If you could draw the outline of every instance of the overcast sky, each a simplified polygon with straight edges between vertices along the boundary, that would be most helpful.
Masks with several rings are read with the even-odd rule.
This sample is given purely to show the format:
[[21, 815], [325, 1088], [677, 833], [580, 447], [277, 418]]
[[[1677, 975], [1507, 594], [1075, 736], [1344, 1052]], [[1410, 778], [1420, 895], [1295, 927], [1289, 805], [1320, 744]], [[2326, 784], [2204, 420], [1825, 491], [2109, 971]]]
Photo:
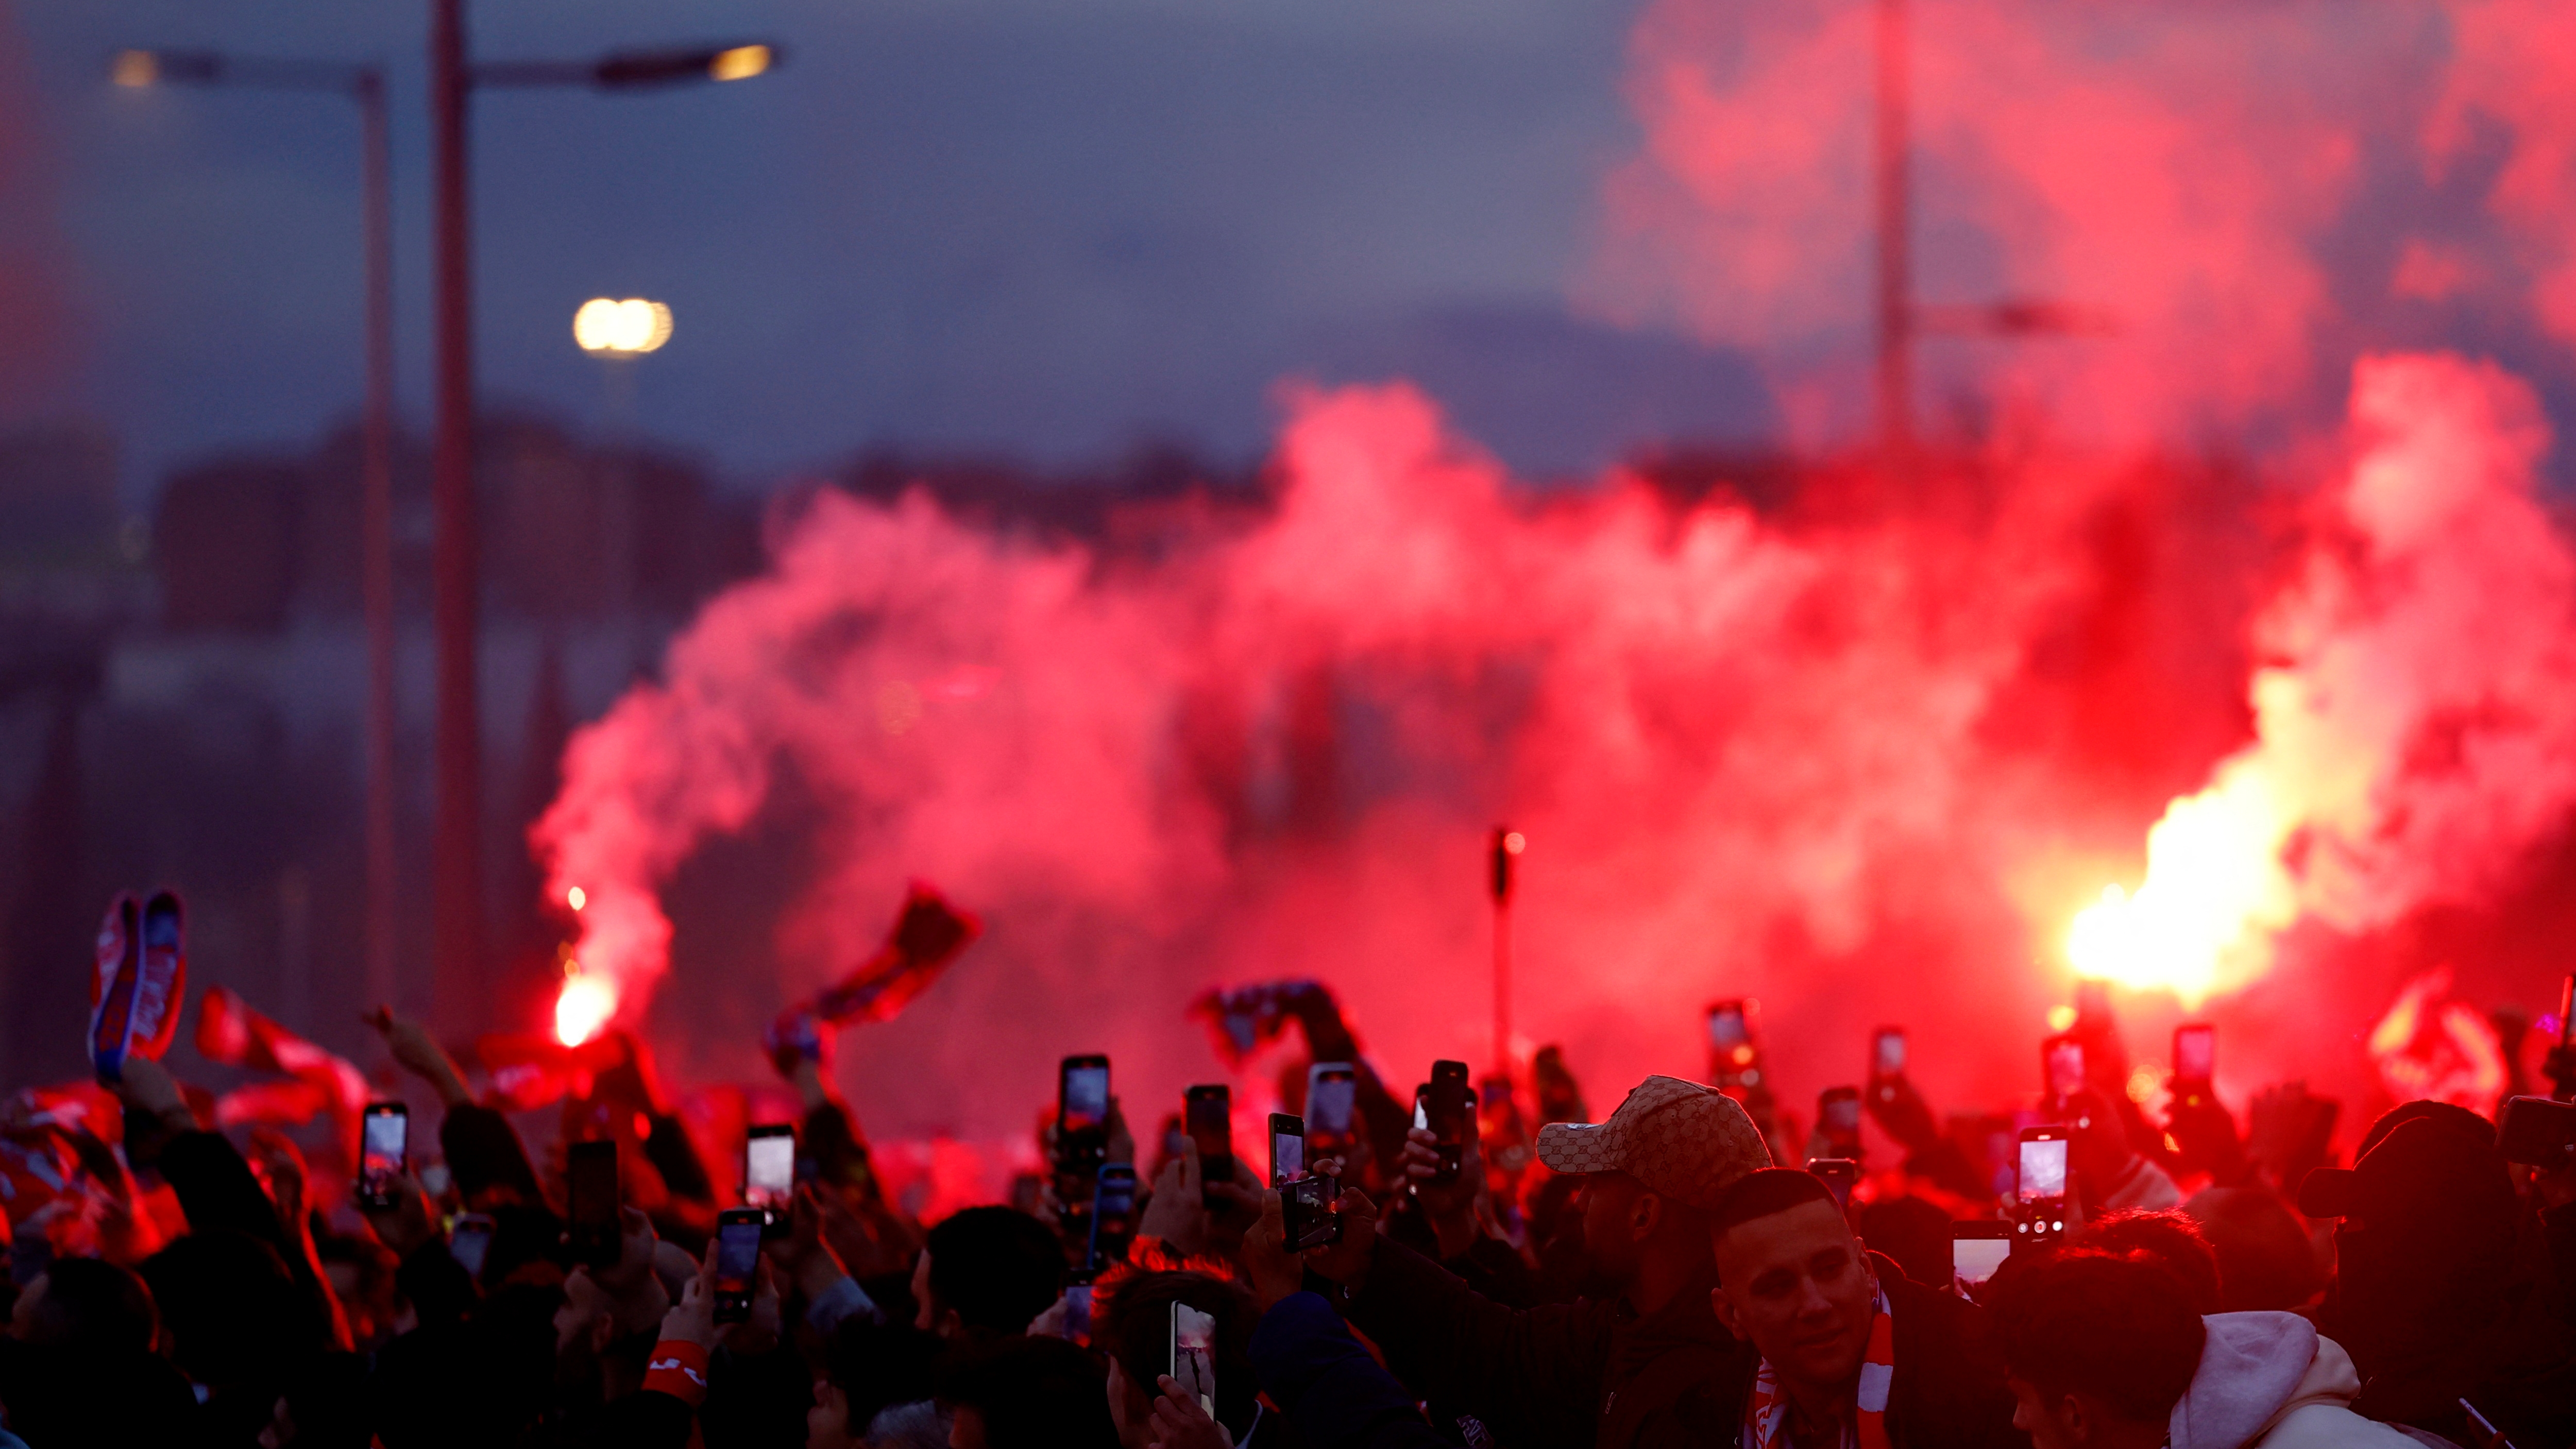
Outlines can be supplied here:
[[[786, 68], [754, 82], [640, 94], [488, 92], [475, 101], [479, 363], [486, 400], [528, 402], [593, 426], [606, 405], [600, 368], [571, 344], [570, 315], [590, 295], [648, 295], [675, 310], [675, 339], [641, 367], [639, 411], [648, 431], [694, 447], [744, 483], [881, 444], [1081, 460], [1157, 437], [1246, 458], [1267, 438], [1278, 379], [1417, 374], [1506, 456], [1530, 468], [1587, 467], [1641, 435], [1756, 433], [1770, 421], [1762, 387], [1738, 358], [1578, 320], [1564, 301], [1593, 237], [1600, 177], [1635, 137], [1617, 88], [1630, 4], [1582, 0], [625, 0], [477, 6], [473, 44], [482, 58], [566, 57], [672, 41], [774, 38], [793, 50]], [[305, 440], [359, 404], [359, 218], [355, 108], [330, 98], [106, 85], [104, 56], [126, 43], [219, 48], [243, 55], [383, 58], [394, 75], [401, 392], [416, 424], [428, 407], [425, 3], [214, 0], [16, 0], [13, 88], [67, 296], [64, 405], [107, 419], [125, 442], [130, 488], [212, 448]]]

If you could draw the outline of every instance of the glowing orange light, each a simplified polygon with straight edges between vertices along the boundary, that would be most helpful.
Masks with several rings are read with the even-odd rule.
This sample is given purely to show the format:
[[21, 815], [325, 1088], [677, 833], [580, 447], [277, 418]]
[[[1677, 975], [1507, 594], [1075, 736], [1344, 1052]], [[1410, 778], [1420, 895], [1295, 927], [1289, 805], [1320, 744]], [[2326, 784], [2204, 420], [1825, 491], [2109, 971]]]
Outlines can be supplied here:
[[1502, 843], [1507, 854], [1516, 855], [1523, 853], [1526, 847], [1525, 837], [1517, 831], [1505, 833]]
[[671, 309], [661, 302], [638, 298], [623, 299], [593, 298], [578, 309], [573, 322], [574, 339], [583, 350], [598, 355], [632, 357], [657, 350], [669, 340], [673, 327]]
[[579, 973], [577, 963], [569, 966], [567, 977], [560, 989], [555, 1007], [555, 1029], [558, 1040], [567, 1046], [579, 1045], [597, 1034], [613, 1015], [617, 1004], [614, 992], [604, 980]]
[[2076, 1010], [2070, 1005], [2059, 1005], [2050, 1008], [2046, 1017], [2051, 1032], [2062, 1032], [2071, 1028], [2076, 1019]]
[[584, 909], [587, 900], [586, 893], [581, 886], [576, 885], [569, 888], [566, 894], [567, 904], [572, 911], [578, 912]]
[[142, 50], [125, 50], [117, 53], [111, 64], [111, 77], [114, 84], [134, 88], [149, 87], [157, 82], [160, 68], [159, 59], [153, 52]]
[[[2188, 1010], [2218, 991], [2234, 989], [2261, 974], [2270, 965], [2270, 939], [2298, 915], [2296, 892], [2278, 857], [2296, 821], [2266, 773], [2240, 761], [2222, 767], [2217, 783], [2193, 796], [2175, 798], [2147, 838], [2147, 878], [2132, 895], [2116, 885], [2105, 886], [2100, 901], [2075, 915], [2066, 938], [2066, 955], [2079, 974], [2114, 981], [2134, 989], [2170, 989]], [[2263, 703], [2265, 683], [2257, 679], [2257, 703]]]
[[2141, 1104], [2148, 1102], [2163, 1084], [2162, 1074], [2153, 1066], [2141, 1065], [2133, 1070], [2126, 1084], [2126, 1092], [2131, 1101]]
[[730, 48], [716, 54], [709, 64], [709, 77], [715, 81], [724, 82], [751, 78], [762, 74], [770, 68], [774, 58], [771, 46], [755, 44]]

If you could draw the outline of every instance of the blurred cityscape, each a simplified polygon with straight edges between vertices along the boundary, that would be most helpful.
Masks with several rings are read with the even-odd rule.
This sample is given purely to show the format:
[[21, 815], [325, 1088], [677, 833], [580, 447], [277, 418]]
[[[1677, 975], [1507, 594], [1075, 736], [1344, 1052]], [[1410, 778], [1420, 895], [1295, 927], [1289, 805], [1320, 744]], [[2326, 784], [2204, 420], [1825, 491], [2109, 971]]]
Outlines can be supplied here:
[[[0, 1073], [18, 1081], [77, 1076], [84, 977], [61, 964], [87, 959], [101, 906], [116, 890], [186, 882], [193, 972], [241, 991], [295, 1030], [353, 1046], [364, 995], [364, 632], [361, 608], [359, 430], [345, 425], [305, 445], [227, 452], [174, 466], [139, 513], [120, 506], [118, 441], [106, 428], [72, 421], [0, 433], [0, 879], [21, 883], [0, 908]], [[665, 641], [712, 592], [761, 568], [765, 520], [816, 485], [887, 499], [917, 484], [957, 514], [1114, 548], [1150, 546], [1163, 521], [1264, 506], [1255, 465], [1213, 463], [1175, 446], [1143, 446], [1099, 469], [1047, 472], [998, 461], [862, 454], [828, 476], [767, 493], [724, 483], [704, 460], [650, 444], [606, 443], [539, 416], [491, 414], [480, 431], [486, 899], [492, 977], [465, 996], [494, 1002], [493, 1020], [544, 1020], [560, 926], [540, 916], [525, 829], [552, 797], [567, 736], [655, 666]], [[431, 641], [429, 452], [424, 438], [404, 434], [394, 455], [397, 631], [397, 998], [410, 1010], [430, 1009]], [[1675, 454], [1642, 464], [1672, 491], [1696, 496], [1721, 476], [1756, 493], [1782, 466], [1751, 457]]]

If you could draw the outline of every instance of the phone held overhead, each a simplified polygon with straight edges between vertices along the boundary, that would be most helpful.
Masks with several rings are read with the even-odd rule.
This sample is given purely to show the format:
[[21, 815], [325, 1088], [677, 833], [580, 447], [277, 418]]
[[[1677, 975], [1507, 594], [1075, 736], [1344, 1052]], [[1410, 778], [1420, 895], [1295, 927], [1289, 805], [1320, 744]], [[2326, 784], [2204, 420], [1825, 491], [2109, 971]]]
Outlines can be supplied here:
[[1279, 1194], [1287, 1243], [1294, 1251], [1323, 1246], [1340, 1240], [1341, 1222], [1335, 1207], [1339, 1195], [1337, 1179], [1310, 1172], [1305, 1121], [1297, 1116], [1274, 1113], [1267, 1119], [1271, 1153], [1271, 1186]]
[[370, 1210], [383, 1211], [393, 1207], [396, 1188], [407, 1167], [408, 1109], [404, 1103], [393, 1101], [369, 1103], [364, 1112], [361, 1133], [361, 1159], [358, 1188], [362, 1204]]

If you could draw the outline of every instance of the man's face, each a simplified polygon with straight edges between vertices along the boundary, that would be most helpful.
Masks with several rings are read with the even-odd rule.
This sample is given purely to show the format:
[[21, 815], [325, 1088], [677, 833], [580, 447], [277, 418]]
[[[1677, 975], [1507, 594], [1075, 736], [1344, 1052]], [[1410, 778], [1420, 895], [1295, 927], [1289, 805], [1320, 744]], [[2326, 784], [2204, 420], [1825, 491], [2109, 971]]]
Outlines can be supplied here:
[[1586, 1175], [1581, 1186], [1583, 1236], [1586, 1253], [1592, 1268], [1606, 1284], [1614, 1282], [1624, 1288], [1637, 1274], [1641, 1247], [1634, 1229], [1633, 1215], [1644, 1186], [1631, 1177], [1616, 1171]]
[[1841, 1211], [1829, 1201], [1810, 1202], [1735, 1226], [1719, 1236], [1714, 1245], [1721, 1286], [1714, 1295], [1715, 1312], [1730, 1331], [1751, 1342], [1784, 1378], [1815, 1391], [1837, 1388], [1855, 1377], [1866, 1350], [1874, 1313], [1875, 1281]]
[[2035, 1449], [2080, 1449], [2084, 1441], [2079, 1424], [2071, 1425], [2057, 1407], [2064, 1403], [2063, 1396], [2050, 1396], [2030, 1382], [2015, 1376], [2006, 1380], [2017, 1401], [2013, 1424], [2031, 1437]]

